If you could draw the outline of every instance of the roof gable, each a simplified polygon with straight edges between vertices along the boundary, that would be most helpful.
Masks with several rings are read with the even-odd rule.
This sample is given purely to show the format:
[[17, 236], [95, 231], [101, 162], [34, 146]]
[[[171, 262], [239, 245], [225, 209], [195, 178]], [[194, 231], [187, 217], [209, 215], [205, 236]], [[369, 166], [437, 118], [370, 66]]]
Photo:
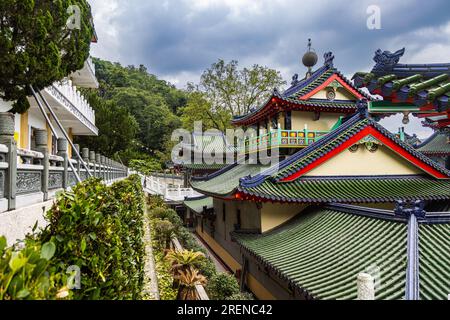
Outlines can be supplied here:
[[[285, 109], [290, 110], [295, 109], [309, 111], [340, 112], [351, 113], [355, 111], [357, 101], [364, 98], [370, 100], [371, 96], [354, 86], [352, 82], [343, 75], [338, 69], [333, 66], [332, 60], [326, 58], [324, 65], [315, 71], [309, 76], [301, 80], [297, 80], [297, 75], [294, 76], [291, 87], [281, 93], [275, 90], [272, 95], [267, 101], [259, 107], [254, 109], [248, 114], [240, 116], [234, 118], [233, 123], [236, 125], [247, 125], [253, 122], [257, 122], [261, 117], [265, 117]], [[313, 96], [330, 86], [336, 85], [340, 87], [351, 95], [351, 99], [340, 100], [318, 99]]]
[[305, 176], [317, 177], [322, 176], [332, 177], [341, 176], [351, 177], [356, 176], [385, 176], [408, 175], [414, 175], [423, 174], [422, 170], [399, 155], [373, 136], [369, 134], [345, 150], [331, 158], [327, 161], [307, 172]]
[[337, 129], [310, 146], [295, 154], [286, 160], [271, 168], [262, 174], [251, 178], [246, 178], [241, 181], [241, 185], [245, 187], [252, 187], [262, 183], [269, 178], [275, 182], [288, 182], [293, 181], [303, 176], [316, 167], [370, 135], [380, 141], [403, 158], [435, 178], [446, 179], [450, 178], [450, 171], [444, 168], [402, 141], [373, 120], [368, 118], [364, 115], [359, 113], [348, 120]]

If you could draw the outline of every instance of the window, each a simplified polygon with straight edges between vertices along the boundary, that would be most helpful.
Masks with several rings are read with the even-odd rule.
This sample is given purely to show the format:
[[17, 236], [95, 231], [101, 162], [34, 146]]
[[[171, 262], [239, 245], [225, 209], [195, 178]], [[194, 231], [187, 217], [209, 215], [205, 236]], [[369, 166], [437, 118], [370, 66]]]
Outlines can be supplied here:
[[236, 218], [237, 224], [239, 227], [240, 229], [241, 225], [241, 210], [239, 209], [237, 209]]
[[285, 120], [284, 129], [287, 130], [292, 130], [292, 113], [293, 112], [289, 111], [287, 112], [286, 112], [284, 120]]

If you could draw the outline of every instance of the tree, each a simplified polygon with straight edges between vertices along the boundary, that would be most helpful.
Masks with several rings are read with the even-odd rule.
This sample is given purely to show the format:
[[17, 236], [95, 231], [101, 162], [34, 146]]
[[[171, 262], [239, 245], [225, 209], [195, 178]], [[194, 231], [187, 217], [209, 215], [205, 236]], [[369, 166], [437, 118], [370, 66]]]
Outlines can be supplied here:
[[194, 91], [189, 94], [189, 97], [185, 107], [181, 109], [182, 114], [180, 118], [184, 128], [193, 131], [194, 122], [199, 121], [203, 122], [203, 130], [213, 129], [217, 129], [223, 132], [230, 127], [232, 117], [230, 111], [227, 109], [217, 108], [213, 108], [211, 102], [207, 99], [206, 94], [198, 91]]
[[196, 289], [196, 285], [206, 285], [207, 280], [204, 276], [200, 274], [198, 270], [192, 267], [185, 270], [178, 270], [178, 273], [174, 277], [179, 283], [179, 289], [177, 297], [177, 300], [198, 300], [198, 295]]
[[205, 255], [201, 252], [196, 252], [192, 250], [184, 250], [180, 251], [176, 250], [171, 250], [167, 253], [166, 258], [172, 266], [171, 271], [176, 275], [180, 271], [185, 271], [191, 268], [195, 267], [205, 259], [206, 259]]
[[127, 111], [135, 118], [138, 125], [138, 130], [132, 142], [134, 146], [117, 152], [123, 161], [135, 159], [150, 161], [155, 158], [161, 161], [167, 158], [168, 150], [171, 150], [170, 138], [173, 131], [181, 125], [176, 113], [186, 104], [187, 94], [183, 91], [179, 90], [165, 81], [159, 79], [154, 75], [150, 74], [144, 65], [123, 67], [118, 63], [113, 63], [94, 58], [97, 77], [100, 83], [99, 95], [105, 100]]
[[145, 175], [149, 175], [153, 172], [156, 172], [161, 170], [161, 164], [157, 161], [155, 159], [145, 160], [134, 159], [129, 162], [129, 166], [130, 168], [139, 172]]
[[241, 115], [248, 113], [252, 107], [261, 105], [270, 95], [274, 88], [278, 88], [286, 83], [282, 78], [280, 72], [272, 69], [255, 64], [250, 68], [238, 69], [238, 63], [235, 59], [228, 63], [220, 59], [203, 73], [201, 77], [200, 83], [197, 87], [198, 90], [205, 93], [208, 100], [211, 104], [211, 108], [215, 113], [218, 110], [228, 110], [232, 116]]
[[[93, 34], [90, 7], [86, 0], [57, 1], [51, 0], [1, 0], [0, 5], [0, 98], [9, 101], [14, 101], [12, 112], [25, 112], [30, 106], [26, 97], [29, 93], [29, 85], [33, 86], [36, 90], [40, 90], [67, 76], [72, 72], [82, 68], [89, 55], [90, 45]], [[80, 27], [70, 28], [65, 26], [73, 13], [69, 9], [69, 5], [78, 6], [80, 15]]]
[[135, 142], [135, 137], [139, 129], [139, 126], [135, 118], [130, 114], [128, 110], [109, 101], [105, 101], [94, 91], [86, 90], [84, 93], [89, 103], [96, 113], [96, 125], [99, 130], [99, 137], [79, 136], [76, 137], [76, 142], [84, 146], [101, 153], [106, 156], [111, 157], [122, 150], [133, 149]]

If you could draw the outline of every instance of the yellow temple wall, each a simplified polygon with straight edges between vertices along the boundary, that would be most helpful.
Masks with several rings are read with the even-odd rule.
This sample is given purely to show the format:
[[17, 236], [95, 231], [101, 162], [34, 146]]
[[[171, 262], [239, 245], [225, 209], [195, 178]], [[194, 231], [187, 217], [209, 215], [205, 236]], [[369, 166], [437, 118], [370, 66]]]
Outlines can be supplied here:
[[261, 232], [266, 232], [288, 221], [301, 212], [307, 207], [307, 205], [295, 204], [269, 203], [263, 203], [261, 211]]
[[314, 118], [314, 112], [294, 111], [292, 113], [292, 130], [301, 130], [305, 129], [305, 123], [307, 126], [308, 130], [327, 131], [331, 129], [336, 123], [343, 114], [337, 113], [321, 113], [319, 120], [315, 121]]
[[380, 146], [378, 150], [372, 153], [365, 148], [362, 144], [354, 154], [347, 149], [306, 174], [306, 176], [347, 176], [370, 175], [400, 175], [419, 174], [423, 172], [418, 168], [401, 157], [385, 146]]

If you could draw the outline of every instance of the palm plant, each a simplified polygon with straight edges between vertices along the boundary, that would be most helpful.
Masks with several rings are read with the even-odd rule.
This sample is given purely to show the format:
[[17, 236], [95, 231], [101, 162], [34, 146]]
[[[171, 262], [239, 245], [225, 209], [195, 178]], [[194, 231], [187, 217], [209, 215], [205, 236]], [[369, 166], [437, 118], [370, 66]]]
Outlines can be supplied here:
[[201, 261], [206, 258], [204, 254], [200, 252], [196, 252], [192, 250], [171, 250], [167, 253], [166, 258], [172, 266], [171, 269], [175, 277], [179, 271], [184, 271], [197, 266]]
[[197, 300], [198, 298], [196, 287], [198, 285], [206, 285], [207, 281], [205, 277], [200, 274], [198, 270], [192, 267], [190, 267], [184, 270], [179, 269], [175, 278], [175, 279], [179, 281], [179, 287], [178, 291], [177, 300]]

